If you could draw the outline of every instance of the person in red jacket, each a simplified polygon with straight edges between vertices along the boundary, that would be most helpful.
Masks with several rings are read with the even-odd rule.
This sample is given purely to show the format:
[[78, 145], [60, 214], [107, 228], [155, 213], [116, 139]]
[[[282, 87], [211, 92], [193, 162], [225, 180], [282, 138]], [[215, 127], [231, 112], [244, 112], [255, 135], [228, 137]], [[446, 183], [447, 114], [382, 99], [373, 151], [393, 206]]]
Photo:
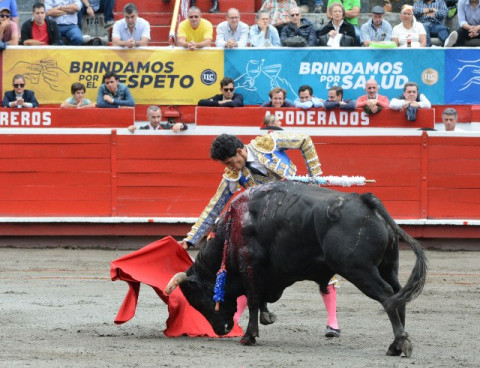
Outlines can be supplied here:
[[32, 19], [29, 19], [23, 23], [21, 30], [21, 39], [20, 44], [27, 46], [52, 45], [60, 45], [60, 34], [56, 22], [46, 18], [45, 8], [43, 3], [39, 2], [33, 5], [33, 10]]
[[377, 82], [373, 79], [369, 79], [366, 83], [365, 89], [366, 93], [365, 95], [359, 97], [356, 102], [356, 108], [363, 108], [367, 114], [374, 114], [380, 112], [384, 108], [389, 108], [389, 101], [387, 97], [378, 94], [379, 87]]

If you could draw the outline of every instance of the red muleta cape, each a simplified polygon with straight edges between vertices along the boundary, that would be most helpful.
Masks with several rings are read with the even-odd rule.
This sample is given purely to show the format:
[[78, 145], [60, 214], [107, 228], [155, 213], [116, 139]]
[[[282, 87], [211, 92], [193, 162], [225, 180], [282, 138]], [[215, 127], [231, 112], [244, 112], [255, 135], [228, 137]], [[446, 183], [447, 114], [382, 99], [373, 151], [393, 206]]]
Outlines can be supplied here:
[[[121, 280], [128, 282], [129, 289], [115, 320], [115, 324], [122, 324], [134, 317], [141, 283], [151, 286], [157, 294], [168, 306], [169, 317], [166, 322], [166, 328], [163, 333], [169, 337], [175, 337], [186, 335], [193, 337], [199, 336], [210, 337], [217, 337], [208, 321], [195, 309], [190, 305], [178, 286], [169, 297], [163, 293], [169, 281], [176, 273], [185, 271], [194, 263], [186, 251], [172, 237], [168, 236], [111, 262], [111, 268], [110, 272], [112, 281]], [[242, 328], [235, 323], [234, 328], [226, 337], [235, 337], [244, 335]]]

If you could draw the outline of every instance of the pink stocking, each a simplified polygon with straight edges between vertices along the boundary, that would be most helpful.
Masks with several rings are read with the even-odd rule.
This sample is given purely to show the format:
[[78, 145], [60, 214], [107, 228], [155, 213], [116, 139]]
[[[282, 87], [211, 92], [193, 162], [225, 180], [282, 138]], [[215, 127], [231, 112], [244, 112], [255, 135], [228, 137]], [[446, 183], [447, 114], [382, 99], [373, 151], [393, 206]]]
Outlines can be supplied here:
[[244, 295], [243, 295], [237, 298], [237, 310], [233, 318], [234, 318], [234, 322], [237, 323], [244, 311], [247, 305], [248, 301], [246, 296]]
[[329, 293], [325, 294], [321, 293], [326, 308], [327, 314], [327, 325], [334, 329], [339, 329], [338, 321], [336, 315], [336, 289], [333, 285], [329, 285], [327, 289]]

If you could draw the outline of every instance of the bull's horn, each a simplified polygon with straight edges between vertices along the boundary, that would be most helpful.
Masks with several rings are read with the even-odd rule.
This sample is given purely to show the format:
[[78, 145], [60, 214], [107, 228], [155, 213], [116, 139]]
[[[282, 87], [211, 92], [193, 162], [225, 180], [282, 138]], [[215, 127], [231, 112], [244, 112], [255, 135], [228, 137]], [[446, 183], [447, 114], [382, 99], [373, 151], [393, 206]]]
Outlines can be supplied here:
[[185, 272], [180, 272], [176, 274], [175, 274], [169, 282], [166, 287], [164, 291], [166, 295], [170, 295], [177, 286], [183, 282], [187, 280], [187, 276]]

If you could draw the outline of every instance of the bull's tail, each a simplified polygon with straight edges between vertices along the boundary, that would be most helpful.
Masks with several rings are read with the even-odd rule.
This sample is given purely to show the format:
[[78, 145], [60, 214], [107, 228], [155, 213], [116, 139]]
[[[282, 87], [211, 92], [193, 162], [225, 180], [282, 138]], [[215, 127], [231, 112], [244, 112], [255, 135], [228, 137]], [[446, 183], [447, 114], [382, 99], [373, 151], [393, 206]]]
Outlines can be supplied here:
[[389, 226], [390, 226], [397, 236], [401, 237], [408, 245], [412, 249], [416, 256], [416, 261], [414, 267], [406, 284], [395, 294], [390, 298], [384, 302], [384, 307], [388, 310], [395, 309], [402, 305], [404, 305], [419, 296], [423, 289], [426, 281], [427, 267], [427, 260], [422, 247], [419, 242], [409, 235], [402, 229], [397, 224], [387, 211], [381, 201], [371, 193], [362, 194], [362, 199], [373, 209], [377, 211]]

